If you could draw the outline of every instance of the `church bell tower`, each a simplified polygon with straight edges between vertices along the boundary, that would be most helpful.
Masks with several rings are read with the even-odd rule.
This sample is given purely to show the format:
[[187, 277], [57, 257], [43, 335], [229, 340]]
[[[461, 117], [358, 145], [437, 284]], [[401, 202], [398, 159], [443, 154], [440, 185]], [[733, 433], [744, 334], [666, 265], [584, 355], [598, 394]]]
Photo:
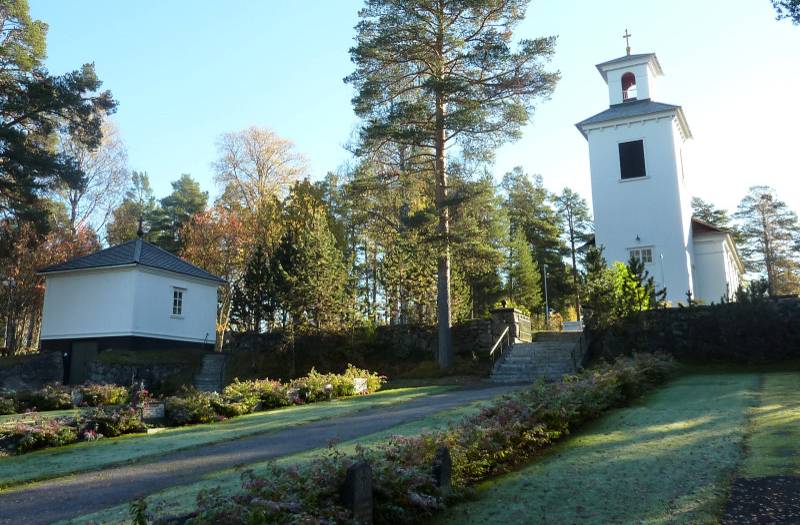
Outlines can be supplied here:
[[628, 46], [626, 55], [597, 65], [597, 69], [608, 87], [609, 108], [577, 124], [579, 130], [588, 141], [589, 149], [596, 246], [604, 248], [604, 254], [609, 263], [616, 261], [626, 262], [631, 255], [641, 259], [659, 287], [666, 287], [667, 298], [673, 305], [686, 300], [687, 293], [694, 294], [692, 230], [690, 200], [686, 187], [683, 153], [686, 141], [692, 138], [688, 124], [680, 106], [654, 101], [656, 80], [664, 74], [655, 53], [631, 54]]

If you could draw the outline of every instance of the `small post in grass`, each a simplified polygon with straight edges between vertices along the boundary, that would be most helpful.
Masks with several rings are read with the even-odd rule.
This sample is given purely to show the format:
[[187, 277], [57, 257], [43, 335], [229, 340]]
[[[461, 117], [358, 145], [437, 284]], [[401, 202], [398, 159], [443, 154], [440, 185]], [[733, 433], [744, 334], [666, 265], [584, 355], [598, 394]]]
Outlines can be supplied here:
[[433, 466], [433, 476], [435, 484], [439, 489], [442, 496], [445, 497], [450, 494], [452, 487], [452, 460], [448, 447], [444, 446], [438, 449], [434, 457]]
[[342, 497], [344, 506], [351, 511], [354, 521], [360, 525], [373, 525], [373, 504], [372, 473], [370, 465], [366, 461], [361, 461], [354, 464], [347, 469], [345, 481], [342, 493]]

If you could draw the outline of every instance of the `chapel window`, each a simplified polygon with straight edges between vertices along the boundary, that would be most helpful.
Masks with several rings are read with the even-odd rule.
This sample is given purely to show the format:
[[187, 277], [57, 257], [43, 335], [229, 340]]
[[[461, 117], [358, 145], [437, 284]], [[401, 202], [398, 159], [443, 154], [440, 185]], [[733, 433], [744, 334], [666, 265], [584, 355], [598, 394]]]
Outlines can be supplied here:
[[636, 79], [634, 73], [628, 72], [623, 75], [621, 80], [623, 97], [623, 101], [634, 100], [637, 98], [637, 92]]
[[173, 288], [172, 314], [174, 316], [182, 316], [182, 311], [183, 295], [185, 290], [180, 288]]
[[635, 141], [619, 143], [619, 151], [621, 180], [645, 177], [646, 173], [644, 155], [643, 140], [637, 140]]

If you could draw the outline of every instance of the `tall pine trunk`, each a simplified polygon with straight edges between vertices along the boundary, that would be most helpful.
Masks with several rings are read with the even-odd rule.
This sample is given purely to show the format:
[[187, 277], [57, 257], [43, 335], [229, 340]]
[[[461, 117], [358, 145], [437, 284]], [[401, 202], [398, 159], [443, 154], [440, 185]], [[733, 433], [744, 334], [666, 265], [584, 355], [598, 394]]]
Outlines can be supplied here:
[[441, 242], [438, 260], [437, 285], [438, 356], [438, 362], [441, 369], [449, 369], [453, 363], [453, 353], [451, 331], [450, 260], [449, 219], [449, 209], [445, 149], [446, 145], [445, 112], [446, 102], [443, 91], [444, 69], [444, 2], [440, 0], [438, 8], [438, 28], [436, 42], [436, 50], [438, 59], [435, 90], [435, 164], [434, 168], [436, 179], [436, 205], [439, 218], [438, 231]]

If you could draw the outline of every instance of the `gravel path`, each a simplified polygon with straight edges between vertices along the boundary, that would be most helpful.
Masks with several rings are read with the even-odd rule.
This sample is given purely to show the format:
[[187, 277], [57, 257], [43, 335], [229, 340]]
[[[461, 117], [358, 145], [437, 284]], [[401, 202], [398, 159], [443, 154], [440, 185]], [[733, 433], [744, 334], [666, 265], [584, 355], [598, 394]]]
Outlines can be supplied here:
[[758, 478], [740, 478], [735, 480], [732, 487], [730, 498], [721, 521], [722, 525], [734, 525], [747, 524], [762, 525], [785, 524], [800, 524], [800, 477], [794, 476], [770, 476]]
[[169, 454], [148, 462], [121, 466], [41, 482], [0, 492], [0, 524], [46, 524], [83, 515], [139, 498], [170, 487], [195, 482], [205, 475], [213, 472], [293, 454], [325, 446], [332, 440], [350, 440], [423, 418], [434, 413], [503, 394], [519, 387], [488, 385], [446, 392], [415, 399], [389, 408], [368, 409], [353, 415], [310, 423], [282, 430]]

